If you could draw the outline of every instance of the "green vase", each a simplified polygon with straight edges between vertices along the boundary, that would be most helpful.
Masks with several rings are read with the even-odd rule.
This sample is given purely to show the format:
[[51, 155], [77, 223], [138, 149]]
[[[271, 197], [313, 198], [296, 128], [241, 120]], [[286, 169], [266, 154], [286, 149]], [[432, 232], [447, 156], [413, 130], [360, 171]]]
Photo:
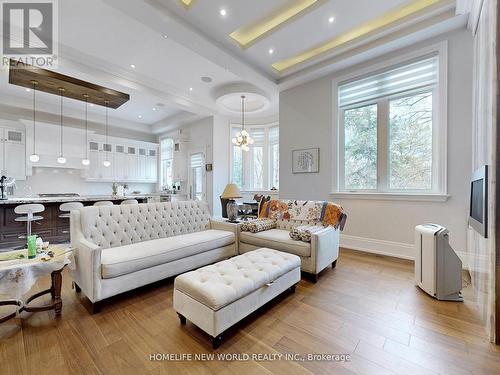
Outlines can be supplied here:
[[31, 259], [35, 258], [37, 253], [36, 238], [38, 237], [35, 235], [30, 235], [27, 240], [28, 252], [28, 258]]

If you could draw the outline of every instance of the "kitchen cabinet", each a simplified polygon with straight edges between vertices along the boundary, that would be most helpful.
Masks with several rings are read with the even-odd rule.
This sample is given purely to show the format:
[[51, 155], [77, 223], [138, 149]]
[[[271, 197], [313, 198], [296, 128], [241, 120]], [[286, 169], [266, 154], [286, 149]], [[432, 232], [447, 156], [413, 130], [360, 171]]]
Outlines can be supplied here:
[[26, 153], [25, 132], [21, 130], [12, 128], [0, 128], [0, 167], [2, 174], [16, 179], [17, 180], [26, 180]]
[[[157, 170], [158, 166], [158, 145], [150, 143], [118, 138], [110, 138], [109, 144], [103, 143], [100, 135], [94, 135], [92, 140], [89, 143], [89, 153], [90, 165], [84, 175], [87, 181], [127, 182], [144, 183], [156, 183], [158, 176]], [[111, 167], [105, 167], [103, 164], [106, 159], [106, 155], [111, 163]]]

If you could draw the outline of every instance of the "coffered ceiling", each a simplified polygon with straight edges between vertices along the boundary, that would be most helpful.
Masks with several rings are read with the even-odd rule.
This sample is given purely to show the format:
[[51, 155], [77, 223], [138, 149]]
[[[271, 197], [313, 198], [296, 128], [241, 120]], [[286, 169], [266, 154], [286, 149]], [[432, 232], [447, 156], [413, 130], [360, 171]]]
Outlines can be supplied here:
[[[265, 104], [257, 115], [265, 118], [278, 114], [279, 91], [314, 78], [342, 64], [359, 62], [362, 50], [364, 58], [388, 52], [388, 46], [394, 50], [447, 31], [466, 26], [467, 15], [455, 15], [455, 0], [188, 0], [59, 0], [59, 72], [130, 94], [131, 100], [111, 114], [114, 125], [158, 133], [211, 114], [221, 113], [219, 102], [232, 103], [234, 98], [227, 97], [227, 87], [254, 87], [250, 91], [265, 98]], [[32, 99], [24, 89], [7, 84], [7, 75], [5, 71], [0, 74], [0, 94], [3, 99], [2, 104], [29, 108]], [[53, 97], [40, 94], [40, 109], [57, 113], [57, 104]], [[68, 115], [81, 116], [82, 103], [67, 100]], [[103, 109], [97, 107], [90, 110], [98, 119]], [[218, 94], [224, 90], [224, 101]]]

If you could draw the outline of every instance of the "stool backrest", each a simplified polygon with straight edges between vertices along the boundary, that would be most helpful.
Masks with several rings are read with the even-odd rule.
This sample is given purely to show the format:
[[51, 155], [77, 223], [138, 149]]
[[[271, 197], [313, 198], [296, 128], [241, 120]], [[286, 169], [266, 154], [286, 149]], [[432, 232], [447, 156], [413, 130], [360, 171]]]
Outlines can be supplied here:
[[41, 212], [45, 211], [45, 209], [44, 205], [40, 204], [22, 204], [24, 205], [19, 205], [14, 208], [14, 212], [17, 214], [32, 214]]
[[113, 202], [109, 201], [98, 201], [93, 204], [93, 206], [112, 206], [113, 204]]
[[121, 205], [132, 205], [139, 204], [138, 200], [134, 199], [128, 199], [130, 200], [125, 200], [121, 202]]
[[83, 203], [79, 202], [64, 202], [66, 203], [62, 203], [59, 207], [59, 210], [62, 211], [67, 212], [71, 212], [72, 210], [76, 210], [84, 207]]

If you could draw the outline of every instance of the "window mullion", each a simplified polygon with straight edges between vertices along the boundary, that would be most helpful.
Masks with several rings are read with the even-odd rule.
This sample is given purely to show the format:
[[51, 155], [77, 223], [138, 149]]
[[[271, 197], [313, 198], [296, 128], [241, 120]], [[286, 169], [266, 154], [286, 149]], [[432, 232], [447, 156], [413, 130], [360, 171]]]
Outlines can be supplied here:
[[388, 191], [389, 189], [388, 163], [389, 135], [389, 102], [386, 98], [378, 102], [377, 115], [377, 191]]

